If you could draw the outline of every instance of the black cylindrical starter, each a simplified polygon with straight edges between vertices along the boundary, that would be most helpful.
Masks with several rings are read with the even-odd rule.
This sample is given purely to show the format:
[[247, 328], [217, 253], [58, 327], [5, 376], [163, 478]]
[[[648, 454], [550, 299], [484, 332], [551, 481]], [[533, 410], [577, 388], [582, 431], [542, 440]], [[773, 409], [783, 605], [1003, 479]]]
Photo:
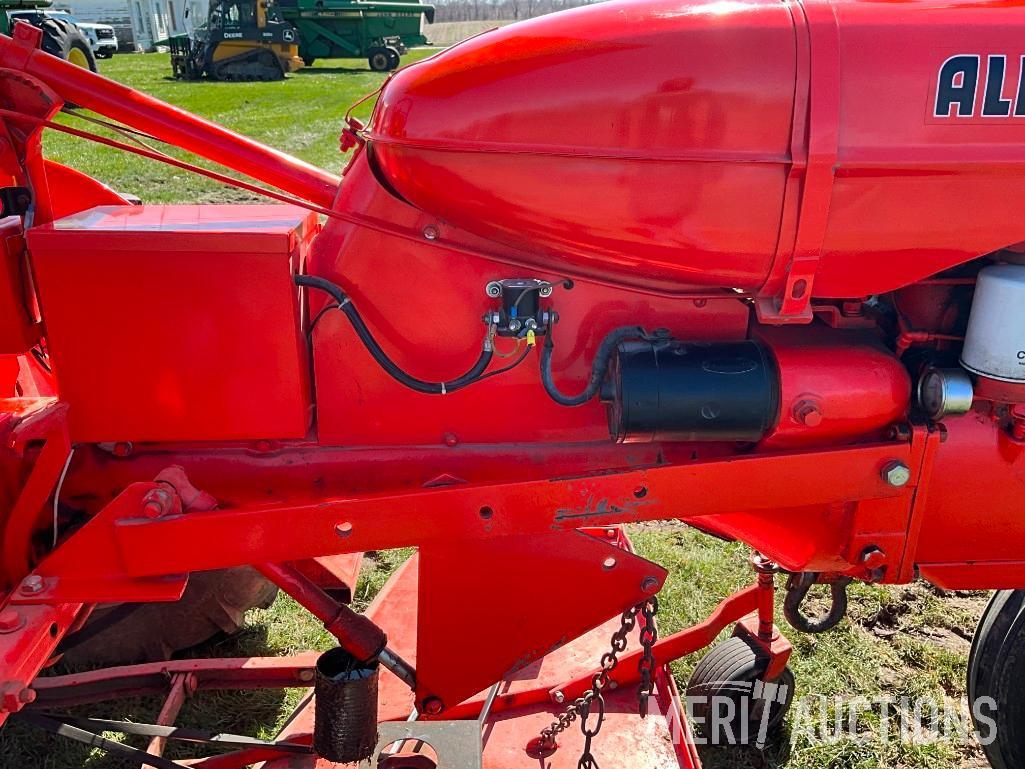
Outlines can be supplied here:
[[361, 663], [339, 646], [326, 652], [318, 658], [316, 669], [315, 694], [315, 719], [313, 741], [314, 752], [330, 761], [346, 764], [362, 761], [372, 756], [378, 741], [378, 664], [376, 660], [370, 664]]
[[609, 429], [613, 440], [619, 443], [662, 441], [757, 441], [774, 425], [779, 413], [780, 379], [773, 358], [763, 346], [753, 341], [702, 343], [690, 343], [668, 340], [631, 341], [620, 344], [611, 362], [603, 393], [608, 404]]

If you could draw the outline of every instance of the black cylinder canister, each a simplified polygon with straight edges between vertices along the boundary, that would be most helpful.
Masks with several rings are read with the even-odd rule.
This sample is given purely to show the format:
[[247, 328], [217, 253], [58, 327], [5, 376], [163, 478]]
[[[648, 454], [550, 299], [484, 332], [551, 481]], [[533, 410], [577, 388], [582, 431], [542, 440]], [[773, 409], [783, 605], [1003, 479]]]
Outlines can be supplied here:
[[330, 650], [319, 657], [316, 666], [315, 697], [315, 716], [313, 746], [316, 753], [330, 761], [346, 764], [362, 761], [372, 756], [378, 741], [378, 664], [376, 660], [369, 664], [359, 662], [345, 650], [339, 647]]
[[609, 429], [613, 440], [619, 443], [662, 441], [758, 441], [774, 424], [779, 413], [780, 383], [774, 360], [763, 346], [753, 341], [702, 343], [690, 343], [674, 340], [627, 341], [619, 345], [611, 363], [604, 393], [608, 402]]

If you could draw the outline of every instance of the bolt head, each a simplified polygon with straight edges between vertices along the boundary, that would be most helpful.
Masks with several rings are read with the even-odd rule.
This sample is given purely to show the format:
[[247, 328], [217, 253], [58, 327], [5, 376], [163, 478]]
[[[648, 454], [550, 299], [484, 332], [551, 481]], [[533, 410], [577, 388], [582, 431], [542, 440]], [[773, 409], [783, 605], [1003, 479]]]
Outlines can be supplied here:
[[146, 518], [156, 518], [160, 517], [166, 513], [172, 498], [166, 489], [153, 489], [146, 494], [143, 499], [143, 513]]
[[438, 229], [433, 226], [426, 226], [423, 231], [423, 235], [426, 240], [431, 241], [437, 240], [439, 233]]
[[299, 680], [305, 682], [309, 682], [313, 680], [315, 676], [315, 673], [313, 669], [304, 669], [299, 671], [298, 676]]
[[865, 549], [861, 557], [862, 564], [869, 568], [876, 568], [886, 563], [886, 554], [879, 548], [873, 546]]
[[565, 694], [561, 690], [557, 690], [552, 694], [552, 698], [557, 704], [561, 704], [565, 702]]
[[22, 626], [22, 617], [19, 611], [13, 608], [8, 608], [0, 613], [0, 633], [10, 633]]
[[424, 701], [423, 706], [424, 712], [429, 715], [439, 715], [444, 709], [443, 701], [436, 697], [429, 697]]
[[885, 465], [882, 471], [882, 476], [886, 483], [894, 487], [903, 487], [911, 480], [911, 471], [909, 467], [902, 462], [894, 460]]
[[650, 576], [644, 578], [641, 585], [642, 591], [647, 594], [653, 594], [657, 592], [659, 588], [659, 581], [654, 577]]
[[800, 424], [810, 428], [817, 427], [822, 424], [823, 418], [820, 406], [814, 401], [807, 399], [802, 399], [795, 404], [793, 408], [793, 415], [795, 420]]
[[36, 594], [42, 591], [44, 587], [44, 580], [38, 575], [29, 575], [22, 581], [20, 591], [26, 594]]

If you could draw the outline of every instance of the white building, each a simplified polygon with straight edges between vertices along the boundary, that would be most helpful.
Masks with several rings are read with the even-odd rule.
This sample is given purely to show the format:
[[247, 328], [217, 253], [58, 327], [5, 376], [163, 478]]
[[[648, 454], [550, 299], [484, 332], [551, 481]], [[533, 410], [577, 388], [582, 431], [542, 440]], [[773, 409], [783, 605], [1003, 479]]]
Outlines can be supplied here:
[[[171, 35], [185, 33], [184, 12], [187, 5], [192, 8], [190, 15], [195, 14], [198, 19], [206, 16], [207, 3], [200, 0], [70, 0], [69, 9], [81, 21], [114, 25], [122, 49], [149, 51], [154, 50], [154, 43]], [[62, 8], [65, 3], [58, 3]]]

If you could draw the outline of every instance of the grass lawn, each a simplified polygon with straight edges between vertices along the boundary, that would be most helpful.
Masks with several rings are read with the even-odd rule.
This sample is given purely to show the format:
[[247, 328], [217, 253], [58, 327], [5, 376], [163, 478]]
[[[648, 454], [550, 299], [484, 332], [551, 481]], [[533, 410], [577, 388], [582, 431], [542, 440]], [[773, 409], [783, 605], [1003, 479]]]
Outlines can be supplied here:
[[[957, 702], [963, 695], [969, 637], [986, 598], [978, 594], [939, 595], [922, 584], [895, 588], [852, 586], [850, 618], [833, 631], [820, 636], [791, 635], [796, 650], [793, 662], [801, 708], [819, 702], [815, 697], [854, 696], [929, 696], [938, 701]], [[165, 54], [119, 56], [101, 63], [104, 74], [338, 173], [344, 163], [337, 142], [347, 106], [380, 85], [383, 76], [367, 71], [365, 62], [354, 60], [321, 62], [278, 83], [183, 83], [168, 79], [169, 61]], [[672, 575], [662, 595], [661, 630], [666, 634], [703, 618], [721, 598], [750, 579], [745, 546], [716, 541], [680, 525], [638, 526], [632, 533], [640, 553], [669, 567]], [[705, 752], [706, 766], [783, 766], [804, 769], [871, 769], [875, 767], [983, 767], [978, 749], [965, 738], [905, 744], [893, 731], [885, 741], [873, 729], [870, 715], [859, 737], [829, 744], [809, 739], [806, 728], [784, 732], [762, 753]], [[250, 195], [139, 157], [123, 154], [51, 132], [44, 143], [49, 155], [148, 202], [206, 202], [253, 199]], [[200, 653], [218, 656], [291, 653], [305, 648], [328, 648], [332, 641], [316, 621], [283, 596], [269, 610], [252, 612], [241, 636], [211, 645]], [[298, 691], [204, 694], [188, 702], [179, 724], [271, 736], [297, 701]], [[125, 766], [95, 751], [28, 732], [14, 724], [0, 732], [0, 769]], [[362, 609], [405, 554], [389, 552], [370, 555], [356, 595]], [[121, 702], [102, 712], [141, 721], [153, 720], [159, 704], [150, 700]], [[831, 720], [833, 711], [819, 712], [817, 704], [801, 722], [823, 727]], [[697, 659], [685, 659], [673, 668], [683, 684]], [[428, 55], [427, 51], [413, 53], [406, 61]], [[601, 737], [597, 738], [596, 755], [601, 761]], [[370, 105], [364, 105], [356, 114], [366, 116]]]

